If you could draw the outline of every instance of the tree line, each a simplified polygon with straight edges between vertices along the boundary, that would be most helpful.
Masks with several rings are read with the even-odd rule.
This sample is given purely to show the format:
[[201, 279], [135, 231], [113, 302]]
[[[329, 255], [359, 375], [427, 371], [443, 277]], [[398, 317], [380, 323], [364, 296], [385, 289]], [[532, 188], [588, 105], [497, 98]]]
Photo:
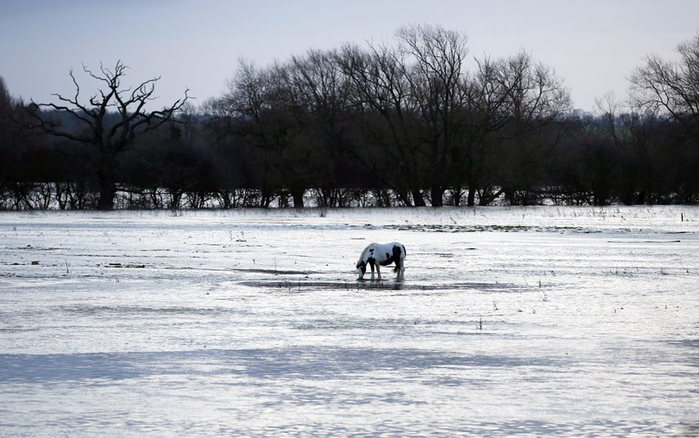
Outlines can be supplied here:
[[[345, 45], [335, 50], [316, 50], [261, 68], [243, 60], [225, 92], [195, 108], [186, 89], [181, 99], [160, 110], [150, 110], [158, 77], [131, 86], [125, 85], [128, 68], [120, 61], [113, 66], [68, 73], [76, 90], [73, 96], [56, 95], [52, 103], [22, 102], [12, 98], [0, 77], [0, 209], [222, 208], [286, 206], [304, 207], [488, 205], [503, 202], [515, 205], [548, 203], [581, 205], [687, 203], [699, 202], [699, 35], [678, 45], [679, 61], [670, 61], [651, 55], [630, 74], [630, 96], [623, 102], [608, 94], [597, 101], [597, 115], [572, 110], [569, 91], [551, 67], [539, 63], [525, 50], [505, 58], [469, 58], [465, 35], [436, 26], [411, 25], [398, 29], [394, 44]], [[86, 99], [80, 92], [83, 80], [97, 85], [98, 91]]]

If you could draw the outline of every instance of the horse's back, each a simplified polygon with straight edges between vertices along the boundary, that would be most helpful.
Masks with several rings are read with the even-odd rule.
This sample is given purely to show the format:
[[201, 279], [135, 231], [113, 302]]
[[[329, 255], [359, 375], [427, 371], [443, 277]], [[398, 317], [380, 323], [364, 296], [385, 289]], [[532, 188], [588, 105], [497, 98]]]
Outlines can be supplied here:
[[379, 245], [378, 251], [381, 253], [385, 253], [387, 258], [391, 259], [392, 262], [402, 260], [405, 258], [406, 254], [405, 248], [403, 244], [394, 241], [389, 243]]
[[393, 247], [398, 246], [402, 248], [404, 247], [401, 243], [397, 242], [392, 242], [380, 244], [375, 243], [371, 245], [376, 245], [379, 249], [384, 250], [392, 251]]
[[369, 256], [377, 259], [377, 261], [383, 262], [387, 260], [391, 262], [395, 260], [401, 260], [405, 258], [406, 254], [404, 245], [399, 242], [394, 241], [389, 243], [380, 243], [372, 242], [366, 247], [363, 253]]

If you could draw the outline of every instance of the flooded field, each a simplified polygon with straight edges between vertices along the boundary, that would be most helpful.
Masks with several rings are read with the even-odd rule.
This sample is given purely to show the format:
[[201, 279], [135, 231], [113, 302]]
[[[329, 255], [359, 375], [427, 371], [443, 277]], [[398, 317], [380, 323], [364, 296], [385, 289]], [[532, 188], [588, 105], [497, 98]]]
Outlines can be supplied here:
[[[311, 210], [152, 212], [0, 213], [0, 436], [83, 436], [456, 435], [583, 435], [698, 436], [699, 427], [699, 209], [693, 207], [523, 208], [476, 208], [472, 209]], [[356, 281], [355, 262], [368, 242], [400, 241], [407, 249], [405, 281], [396, 281], [390, 269], [382, 268], [382, 281]]]

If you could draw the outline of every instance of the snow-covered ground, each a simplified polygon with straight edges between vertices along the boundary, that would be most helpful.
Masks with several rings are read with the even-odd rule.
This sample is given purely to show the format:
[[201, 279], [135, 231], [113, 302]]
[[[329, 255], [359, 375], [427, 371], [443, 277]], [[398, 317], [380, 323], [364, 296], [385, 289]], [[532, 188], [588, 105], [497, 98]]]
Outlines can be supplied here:
[[[699, 434], [699, 207], [521, 208], [492, 207], [471, 209], [311, 210], [144, 212], [0, 213], [0, 436], [35, 436], [410, 435], [610, 435], [686, 436]], [[357, 282], [354, 265], [365, 244], [396, 240], [407, 246], [405, 282], [396, 282], [390, 269], [383, 268], [384, 280]]]

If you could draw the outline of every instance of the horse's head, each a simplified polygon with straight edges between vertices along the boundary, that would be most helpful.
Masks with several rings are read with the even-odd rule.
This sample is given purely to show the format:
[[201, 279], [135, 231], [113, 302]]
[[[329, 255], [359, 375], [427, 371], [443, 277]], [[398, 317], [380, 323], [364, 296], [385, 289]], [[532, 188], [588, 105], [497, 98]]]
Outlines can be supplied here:
[[356, 266], [359, 280], [360, 279], [362, 279], [366, 271], [366, 262], [363, 260], [359, 260]]

